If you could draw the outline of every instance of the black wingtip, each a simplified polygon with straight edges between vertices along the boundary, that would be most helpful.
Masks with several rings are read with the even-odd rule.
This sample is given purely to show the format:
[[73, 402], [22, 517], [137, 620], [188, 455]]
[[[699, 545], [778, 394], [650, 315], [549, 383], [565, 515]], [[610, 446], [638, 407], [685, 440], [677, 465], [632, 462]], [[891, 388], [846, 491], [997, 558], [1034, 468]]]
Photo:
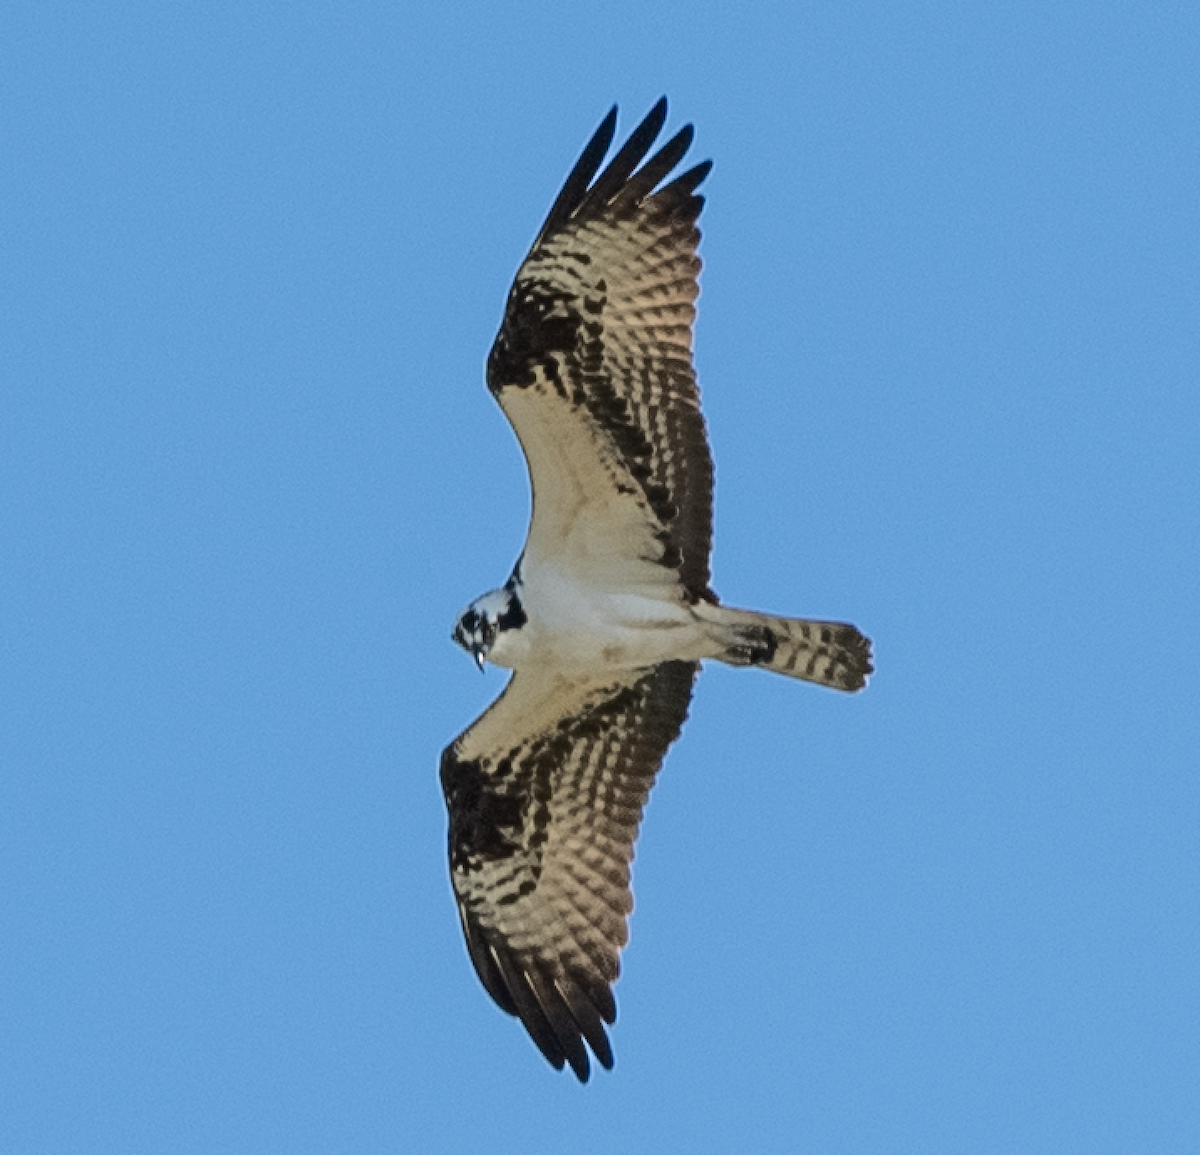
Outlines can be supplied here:
[[534, 248], [567, 224], [574, 216], [601, 210], [615, 201], [623, 205], [641, 203], [680, 160], [692, 143], [695, 128], [688, 123], [638, 170], [667, 121], [668, 99], [664, 94], [655, 103], [601, 172], [601, 166], [615, 138], [618, 108], [614, 104], [591, 137], [563, 185], [534, 241]]
[[598, 138], [603, 138], [605, 142], [604, 150], [605, 154], [615, 137], [618, 117], [618, 105], [614, 103], [593, 135], [589, 145]]
[[642, 120], [614, 156], [589, 190], [580, 207], [583, 214], [606, 205], [619, 193], [642, 161], [661, 132], [666, 120], [667, 102], [664, 96]]
[[536, 240], [535, 245], [561, 227], [584, 200], [589, 187], [610, 147], [615, 136], [618, 109], [615, 103], [595, 131], [570, 172], [549, 212]]

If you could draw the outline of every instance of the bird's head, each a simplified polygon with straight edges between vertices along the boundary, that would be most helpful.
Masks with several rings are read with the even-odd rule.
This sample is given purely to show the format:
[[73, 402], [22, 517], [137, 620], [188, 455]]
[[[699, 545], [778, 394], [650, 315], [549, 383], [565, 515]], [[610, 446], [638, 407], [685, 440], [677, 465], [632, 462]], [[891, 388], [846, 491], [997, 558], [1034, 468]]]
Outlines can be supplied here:
[[506, 631], [519, 629], [527, 620], [519, 598], [515, 590], [507, 586], [478, 597], [459, 617], [452, 632], [452, 639], [472, 656], [481, 670], [486, 659], [497, 660], [491, 653], [497, 641]]

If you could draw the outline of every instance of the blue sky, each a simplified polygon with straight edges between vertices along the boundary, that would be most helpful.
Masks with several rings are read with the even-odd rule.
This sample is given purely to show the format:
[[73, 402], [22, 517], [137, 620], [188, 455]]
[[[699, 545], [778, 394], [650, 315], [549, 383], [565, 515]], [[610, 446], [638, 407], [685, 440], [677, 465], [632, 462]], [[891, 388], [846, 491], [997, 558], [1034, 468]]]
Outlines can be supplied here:
[[[480, 5], [71, 5], [15, 2], [0, 21], [0, 1147], [9, 1152], [915, 1152], [1186, 1152], [1200, 1149], [1200, 468], [1200, 15], [1194, 5], [991, 3]], [[492, 1007], [466, 961], [448, 885], [437, 755], [504, 684], [500, 670], [481, 678], [447, 635], [460, 607], [505, 577], [523, 541], [529, 495], [516, 443], [481, 379], [510, 278], [576, 154], [614, 101], [625, 133], [663, 92], [710, 158], [697, 359], [717, 465], [715, 587], [729, 603], [854, 621], [875, 639], [878, 673], [867, 693], [850, 699], [755, 672], [709, 668], [651, 801], [637, 855], [632, 936], [618, 990], [617, 1068], [582, 1087], [547, 1067], [517, 1024]]]

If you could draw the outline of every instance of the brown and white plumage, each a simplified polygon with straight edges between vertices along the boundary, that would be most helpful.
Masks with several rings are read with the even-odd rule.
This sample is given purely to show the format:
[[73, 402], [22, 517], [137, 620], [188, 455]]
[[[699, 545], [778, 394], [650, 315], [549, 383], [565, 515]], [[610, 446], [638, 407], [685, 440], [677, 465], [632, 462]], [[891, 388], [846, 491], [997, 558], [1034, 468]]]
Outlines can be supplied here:
[[589, 1070], [584, 1038], [604, 1066], [612, 1066], [612, 1053], [603, 1026], [616, 1018], [611, 986], [618, 976], [618, 956], [627, 939], [626, 919], [631, 909], [630, 864], [642, 810], [661, 761], [683, 724], [697, 664], [669, 661], [633, 677], [563, 687], [532, 672], [515, 673], [504, 693], [482, 718], [442, 755], [441, 777], [450, 812], [451, 870], [469, 954], [485, 987], [500, 1006], [521, 1018], [547, 1059], [560, 1068], [566, 1059], [582, 1080]]
[[500, 1007], [519, 1017], [549, 1062], [588, 1078], [588, 1046], [604, 1067], [613, 1063], [605, 1026], [615, 1020], [612, 992], [631, 908], [630, 865], [643, 807], [660, 764], [683, 724], [701, 659], [756, 666], [841, 689], [858, 690], [871, 670], [868, 642], [854, 627], [725, 609], [710, 588], [712, 466], [692, 363], [701, 197], [695, 192], [711, 166], [703, 162], [668, 181], [693, 139], [688, 125], [646, 160], [666, 119], [666, 101], [660, 101], [597, 178], [615, 131], [615, 109], [606, 117], [566, 181], [515, 280], [488, 364], [488, 385], [514, 426], [528, 464], [534, 505], [526, 545], [508, 584], [474, 602], [459, 619], [454, 638], [475, 656], [515, 670], [501, 698], [442, 753], [441, 778], [449, 813], [451, 875], [469, 953], [482, 983]]
[[[535, 507], [525, 558], [559, 552], [564, 523], [575, 512], [579, 491], [591, 483], [610, 486], [630, 499], [601, 510], [602, 526], [587, 524], [588, 540], [625, 557], [631, 533], [648, 539], [638, 544], [676, 567], [691, 600], [708, 597], [711, 538], [712, 467], [692, 362], [692, 333], [700, 267], [696, 222], [704, 201], [695, 191], [712, 166], [707, 160], [653, 191], [684, 155], [694, 135], [690, 125], [683, 128], [635, 173], [666, 120], [666, 101], [661, 99], [589, 190], [588, 186], [611, 142], [616, 125], [616, 109], [606, 117], [573, 170], [516, 277], [488, 364], [488, 385], [517, 430], [530, 467]], [[546, 450], [551, 444], [576, 446], [583, 421], [612, 460], [603, 463], [604, 476], [592, 478], [583, 465]]]

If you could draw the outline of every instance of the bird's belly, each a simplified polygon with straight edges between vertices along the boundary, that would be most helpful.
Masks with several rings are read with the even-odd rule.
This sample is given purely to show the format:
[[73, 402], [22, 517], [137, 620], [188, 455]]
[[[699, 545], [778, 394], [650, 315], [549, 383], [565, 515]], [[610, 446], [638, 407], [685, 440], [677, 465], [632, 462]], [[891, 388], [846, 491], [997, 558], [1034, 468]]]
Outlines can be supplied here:
[[585, 586], [555, 573], [530, 581], [527, 574], [521, 595], [528, 622], [509, 640], [517, 644], [491, 659], [516, 669], [526, 664], [567, 669], [634, 669], [673, 659], [693, 660], [702, 648], [702, 631], [687, 605], [667, 587], [647, 591], [615, 590]]

